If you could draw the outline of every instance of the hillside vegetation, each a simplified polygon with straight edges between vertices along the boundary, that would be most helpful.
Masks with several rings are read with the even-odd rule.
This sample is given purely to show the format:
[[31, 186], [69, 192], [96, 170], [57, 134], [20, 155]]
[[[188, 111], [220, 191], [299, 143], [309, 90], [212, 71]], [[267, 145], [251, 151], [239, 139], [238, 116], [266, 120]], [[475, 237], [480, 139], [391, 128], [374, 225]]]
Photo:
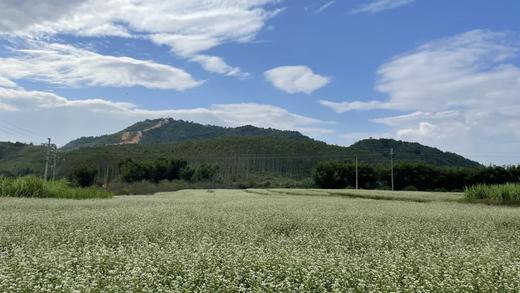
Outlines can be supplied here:
[[[153, 161], [160, 158], [171, 158], [184, 159], [195, 165], [206, 163], [219, 165], [225, 176], [233, 176], [244, 175], [248, 173], [259, 173], [272, 172], [284, 174], [288, 176], [310, 176], [313, 170], [319, 162], [331, 160], [348, 160], [353, 161], [357, 155], [361, 163], [376, 165], [389, 166], [390, 160], [389, 153], [384, 148], [340, 147], [313, 140], [305, 140], [276, 137], [224, 137], [210, 140], [180, 142], [175, 144], [140, 145], [115, 145], [100, 147], [89, 147], [61, 153], [58, 166], [58, 175], [65, 176], [71, 174], [75, 167], [86, 163], [94, 165], [99, 168], [100, 175], [108, 169], [115, 173], [119, 163], [129, 157], [141, 161]], [[397, 154], [395, 162], [435, 162], [437, 166], [468, 166], [479, 167], [478, 163], [449, 154], [433, 149], [418, 145], [415, 150], [409, 148], [409, 143], [396, 141], [393, 145]], [[22, 151], [27, 155], [21, 156], [12, 156], [0, 161], [0, 169], [15, 174], [23, 167], [42, 173], [43, 148], [28, 148]]]
[[[369, 139], [361, 141], [349, 147], [331, 145], [307, 137], [297, 132], [266, 129], [249, 126], [234, 128], [225, 128], [169, 119], [143, 121], [115, 134], [98, 137], [82, 138], [71, 142], [61, 149], [56, 170], [58, 177], [69, 177], [78, 166], [88, 165], [97, 169], [98, 181], [110, 181], [120, 178], [119, 165], [122, 161], [131, 158], [141, 163], [154, 162], [159, 159], [185, 159], [193, 168], [205, 163], [220, 167], [218, 177], [221, 182], [227, 182], [245, 179], [250, 180], [269, 174], [280, 177], [299, 179], [310, 179], [315, 168], [321, 161], [354, 161], [357, 156], [361, 164], [380, 166], [384, 169], [390, 168], [390, 148], [394, 148], [396, 165], [400, 162], [429, 164], [441, 167], [482, 167], [477, 163], [461, 156], [418, 144], [387, 139]], [[4, 143], [0, 145], [0, 171], [8, 175], [42, 174], [45, 149], [39, 146]]]
[[44, 157], [46, 150], [44, 147], [20, 143], [0, 142], [0, 175], [9, 177], [12, 176], [21, 176], [36, 173], [42, 173]]
[[164, 119], [146, 120], [135, 124], [119, 132], [113, 134], [96, 137], [83, 137], [70, 142], [61, 149], [66, 150], [72, 150], [87, 147], [97, 147], [111, 145], [144, 144], [171, 144], [186, 141], [192, 141], [205, 140], [222, 137], [271, 137], [288, 138], [298, 140], [312, 140], [296, 131], [284, 131], [273, 129], [267, 129], [255, 127], [250, 125], [234, 128], [228, 128], [210, 125], [206, 125], [168, 118], [170, 119]]

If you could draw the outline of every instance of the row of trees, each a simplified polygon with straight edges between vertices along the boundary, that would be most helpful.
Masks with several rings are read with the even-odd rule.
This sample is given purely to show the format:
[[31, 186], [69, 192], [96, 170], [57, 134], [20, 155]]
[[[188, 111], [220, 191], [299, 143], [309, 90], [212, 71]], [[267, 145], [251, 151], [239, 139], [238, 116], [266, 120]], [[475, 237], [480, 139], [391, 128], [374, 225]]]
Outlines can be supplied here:
[[174, 180], [199, 181], [205, 181], [213, 179], [216, 175], [219, 169], [218, 166], [206, 164], [201, 164], [196, 169], [189, 166], [186, 160], [171, 159], [170, 160], [162, 158], [150, 163], [151, 162], [139, 162], [132, 159], [123, 160], [119, 165], [120, 178], [124, 181], [129, 183], [142, 181], [159, 182], [165, 180], [171, 181]]
[[[512, 182], [520, 182], [520, 166], [501, 167], [495, 166], [474, 168], [462, 167], [440, 167], [419, 163], [399, 163], [394, 168], [394, 181], [396, 190], [437, 190], [458, 191], [462, 190], [467, 186], [478, 184], [500, 184]], [[314, 175], [314, 181], [317, 186], [321, 188], [339, 188], [354, 187], [356, 183], [356, 167], [354, 163], [348, 162], [329, 161], [320, 163], [315, 170]], [[358, 166], [358, 173], [359, 187], [363, 189], [383, 189], [388, 188], [391, 184], [390, 170], [388, 166], [374, 166], [362, 164]]]

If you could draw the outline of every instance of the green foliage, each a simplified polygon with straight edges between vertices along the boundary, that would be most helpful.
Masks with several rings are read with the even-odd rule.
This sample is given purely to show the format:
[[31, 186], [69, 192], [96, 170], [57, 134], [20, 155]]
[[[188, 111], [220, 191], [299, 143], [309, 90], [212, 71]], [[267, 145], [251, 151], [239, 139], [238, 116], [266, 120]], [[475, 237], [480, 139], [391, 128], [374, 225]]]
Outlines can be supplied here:
[[[462, 191], [466, 186], [470, 186], [478, 184], [499, 184], [520, 182], [520, 166], [501, 167], [493, 166], [489, 167], [473, 168], [442, 167], [420, 163], [408, 163], [402, 162], [397, 164], [394, 168], [395, 190], [409, 190], [434, 191]], [[351, 163], [338, 161], [321, 163], [316, 169], [314, 173], [314, 179], [316, 186], [323, 188], [342, 188], [355, 186], [355, 165]], [[385, 189], [385, 186], [391, 186], [390, 167], [378, 166], [372, 167], [361, 164], [358, 169], [359, 171], [359, 186], [363, 189]]]
[[152, 163], [138, 162], [132, 159], [126, 159], [119, 164], [119, 171], [122, 180], [128, 183], [132, 183], [142, 181], [149, 181], [157, 183], [164, 180], [168, 180], [170, 181], [180, 179], [191, 180], [194, 172], [188, 165], [187, 161], [174, 159], [168, 160], [161, 158]]
[[[108, 169], [117, 171], [119, 163], [128, 158], [151, 165], [162, 158], [176, 157], [185, 159], [190, 166], [197, 166], [204, 163], [219, 166], [218, 178], [231, 186], [235, 180], [244, 180], [255, 174], [277, 173], [290, 179], [312, 178], [313, 172], [319, 162], [325, 160], [343, 160], [358, 157], [360, 164], [374, 168], [388, 169], [389, 161], [388, 146], [394, 147], [397, 153], [396, 162], [417, 162], [426, 161], [426, 157], [435, 159], [427, 161], [439, 166], [471, 166], [476, 169], [482, 168], [478, 164], [468, 160], [460, 162], [451, 154], [418, 145], [395, 141], [373, 140], [363, 141], [351, 147], [334, 146], [307, 138], [299, 138], [291, 134], [283, 135], [254, 136], [223, 136], [218, 138], [203, 140], [182, 141], [172, 144], [111, 145], [108, 141], [106, 146], [82, 148], [73, 151], [61, 153], [57, 171], [57, 177], [69, 178], [78, 165], [92, 164], [100, 171], [99, 178], [108, 178], [113, 181], [121, 178], [117, 172], [107, 173]], [[6, 150], [5, 160], [0, 160], [0, 170], [4, 170], [16, 175], [22, 168], [31, 169], [32, 173], [41, 174], [43, 169], [42, 160], [44, 153], [42, 147], [20, 146], [11, 145]], [[378, 188], [381, 184], [362, 186], [362, 188]], [[247, 126], [236, 131], [243, 132], [250, 132]], [[147, 134], [154, 133], [162, 128], [150, 130]], [[204, 126], [210, 134], [214, 128]], [[446, 189], [461, 188], [461, 184]], [[372, 182], [369, 178], [359, 182]], [[153, 122], [142, 126], [150, 127]], [[159, 182], [158, 177], [152, 181]]]
[[197, 167], [192, 177], [192, 180], [197, 181], [209, 181], [215, 178], [219, 169], [219, 167], [215, 165], [212, 165], [204, 163]]
[[471, 186], [466, 188], [464, 193], [466, 199], [471, 200], [480, 200], [498, 203], [520, 203], [520, 184], [515, 184], [509, 183], [511, 184], [489, 185], [482, 184]]
[[374, 160], [380, 162], [389, 160], [389, 152], [392, 147], [395, 152], [395, 160], [410, 163], [422, 163], [431, 165], [442, 166], [475, 167], [480, 167], [479, 163], [467, 159], [459, 155], [448, 152], [444, 152], [436, 148], [426, 146], [416, 143], [401, 141], [390, 139], [365, 139], [353, 144], [349, 149], [361, 151], [366, 151], [370, 153], [379, 155], [379, 158], [374, 157]]
[[25, 177], [13, 178], [0, 177], [0, 197], [19, 197], [42, 198], [62, 198], [75, 199], [98, 198], [107, 198], [112, 197], [110, 193], [102, 189], [96, 188], [76, 188], [70, 187], [68, 183], [64, 180], [53, 181], [45, 182], [39, 178], [32, 176]]
[[119, 168], [120, 176], [122, 180], [129, 183], [141, 181], [148, 177], [148, 168], [144, 164], [136, 162], [132, 159], [128, 159], [123, 161], [119, 164]]
[[314, 174], [314, 180], [317, 187], [322, 188], [328, 188], [335, 189], [344, 188], [349, 185], [348, 179], [348, 175], [349, 171], [347, 165], [341, 162], [329, 161], [331, 162], [323, 162], [318, 165]]
[[[329, 161], [327, 162], [323, 162], [318, 165], [314, 172], [314, 181], [317, 187], [324, 188], [336, 189], [356, 186], [356, 164], [349, 162]], [[358, 164], [358, 184], [360, 188], [367, 189], [373, 189], [380, 185], [378, 181], [380, 171], [371, 166], [363, 164]]]
[[272, 137], [289, 138], [299, 140], [309, 140], [311, 139], [295, 131], [284, 131], [273, 129], [267, 129], [250, 126], [251, 125], [234, 128], [229, 128], [200, 124], [186, 121], [170, 119], [157, 119], [155, 120], [146, 120], [135, 124], [117, 133], [98, 137], [83, 137], [69, 143], [62, 148], [65, 150], [72, 150], [84, 147], [96, 147], [121, 143], [121, 138], [126, 133], [135, 134], [140, 133], [142, 137], [139, 143], [144, 144], [171, 144], [186, 141], [195, 141], [213, 139], [220, 137]]
[[46, 197], [45, 187], [44, 183], [41, 179], [31, 176], [26, 177], [22, 177], [14, 179], [12, 178], [2, 178], [0, 182], [0, 195], [4, 197], [10, 196], [17, 197], [36, 197], [40, 198], [42, 197]]
[[45, 197], [53, 198], [74, 199], [79, 199], [102, 198], [108, 198], [113, 197], [111, 193], [103, 189], [94, 187], [74, 188], [70, 187], [67, 181], [63, 180], [56, 181], [49, 181], [44, 184], [45, 188]]
[[83, 165], [75, 169], [72, 174], [72, 179], [74, 183], [81, 187], [88, 187], [92, 186], [95, 182], [98, 171], [94, 166], [87, 165]]
[[43, 170], [43, 158], [45, 154], [45, 148], [41, 146], [37, 146], [30, 144], [4, 142], [0, 142], [0, 171], [8, 172], [16, 176], [23, 176], [35, 174], [35, 170]]

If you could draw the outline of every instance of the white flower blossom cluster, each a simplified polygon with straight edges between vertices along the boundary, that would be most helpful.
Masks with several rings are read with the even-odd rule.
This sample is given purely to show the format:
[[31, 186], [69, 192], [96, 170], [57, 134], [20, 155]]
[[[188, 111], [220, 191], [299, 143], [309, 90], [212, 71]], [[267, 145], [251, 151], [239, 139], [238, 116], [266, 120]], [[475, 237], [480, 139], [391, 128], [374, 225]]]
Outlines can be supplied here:
[[448, 202], [420, 202], [329, 196], [312, 193], [302, 196], [272, 192], [217, 191], [187, 191], [151, 196], [118, 197], [102, 200], [68, 200], [44, 199], [0, 198], [0, 292], [351, 292], [519, 292], [520, 285], [520, 209]]

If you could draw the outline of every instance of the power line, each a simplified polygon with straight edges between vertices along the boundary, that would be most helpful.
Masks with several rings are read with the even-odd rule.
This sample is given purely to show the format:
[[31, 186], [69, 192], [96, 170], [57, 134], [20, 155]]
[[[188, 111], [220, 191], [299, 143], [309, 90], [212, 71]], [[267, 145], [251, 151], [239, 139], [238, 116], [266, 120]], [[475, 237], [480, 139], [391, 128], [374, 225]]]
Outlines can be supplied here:
[[3, 124], [5, 128], [6, 127], [10, 127], [9, 128], [18, 132], [22, 132], [26, 133], [23, 135], [30, 137], [36, 137], [40, 139], [46, 139], [46, 138], [36, 132], [31, 130], [12, 123], [4, 120], [0, 119], [0, 124]]
[[0, 132], [2, 132], [7, 135], [10, 136], [16, 137], [16, 139], [27, 140], [27, 137], [24, 136], [19, 134], [19, 133], [9, 128], [4, 127], [0, 125]]

